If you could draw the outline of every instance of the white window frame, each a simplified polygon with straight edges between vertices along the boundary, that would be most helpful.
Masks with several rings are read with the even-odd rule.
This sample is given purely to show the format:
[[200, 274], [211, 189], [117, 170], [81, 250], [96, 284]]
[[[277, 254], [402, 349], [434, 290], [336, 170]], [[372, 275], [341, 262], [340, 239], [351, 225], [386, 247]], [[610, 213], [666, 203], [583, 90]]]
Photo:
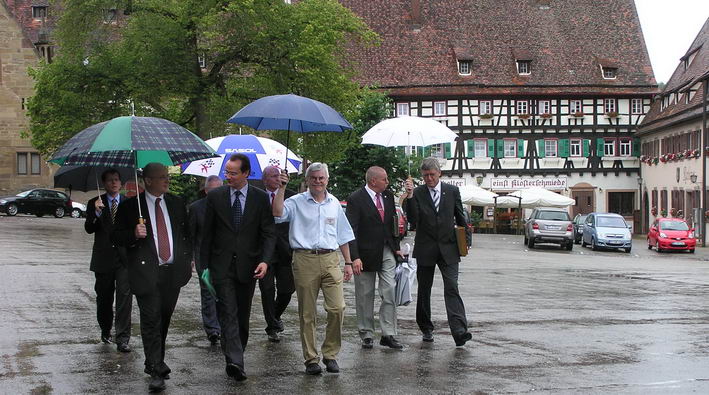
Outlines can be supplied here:
[[583, 141], [580, 139], [570, 139], [569, 146], [569, 155], [572, 157], [579, 157], [583, 156]]
[[558, 157], [558, 140], [556, 139], [544, 139], [544, 146], [545, 150], [544, 153], [545, 157], [549, 157], [554, 158]]
[[461, 75], [470, 75], [471, 73], [471, 61], [469, 60], [458, 60], [458, 73]]
[[516, 103], [516, 114], [519, 115], [528, 115], [529, 113], [529, 104], [528, 100], [517, 100]]
[[516, 158], [517, 156], [517, 140], [515, 139], [504, 139], [503, 142], [503, 148], [504, 158]]
[[618, 112], [617, 111], [617, 104], [616, 99], [612, 98], [608, 98], [610, 99], [604, 99], [604, 104], [603, 102], [604, 108], [604, 113]]
[[410, 105], [409, 103], [405, 103], [399, 102], [400, 103], [396, 103], [396, 115], [397, 117], [402, 116], [406, 116], [410, 115]]
[[604, 80], [605, 79], [611, 80], [617, 78], [617, 68], [609, 67], [601, 67], [602, 75]]
[[206, 69], [207, 67], [206, 62], [206, 58], [204, 54], [200, 54], [202, 55], [198, 55], [198, 62], [201, 69]]
[[430, 152], [429, 156], [431, 157], [438, 158], [444, 158], [444, 149], [443, 144], [434, 144], [429, 146], [430, 150]]
[[488, 155], [488, 143], [486, 139], [475, 139], [474, 142], [474, 154], [475, 158], [481, 157], [481, 158], [485, 157], [485, 159]]
[[612, 157], [616, 156], [616, 140], [614, 139], [604, 139], [604, 156], [608, 156]]
[[631, 99], [631, 113], [634, 114], [642, 114], [643, 112], [643, 99], [638, 98], [635, 98]]
[[547, 100], [542, 100], [538, 102], [538, 110], [540, 115], [543, 114], [551, 114], [551, 101]]
[[579, 112], [583, 112], [583, 105], [581, 100], [570, 100], [569, 109], [570, 114], [572, 115]]
[[438, 101], [433, 103], [433, 112], [434, 116], [445, 116], [447, 113], [447, 109], [446, 102], [444, 101]]
[[517, 70], [518, 74], [523, 75], [530, 75], [531, 73], [531, 62], [527, 60], [517, 60], [516, 62]]
[[480, 101], [480, 105], [479, 109], [480, 115], [483, 115], [492, 114], [492, 101], [487, 100], [485, 101]]
[[632, 140], [630, 139], [625, 139], [625, 138], [619, 140], [619, 156], [624, 157], [628, 157], [632, 156]]

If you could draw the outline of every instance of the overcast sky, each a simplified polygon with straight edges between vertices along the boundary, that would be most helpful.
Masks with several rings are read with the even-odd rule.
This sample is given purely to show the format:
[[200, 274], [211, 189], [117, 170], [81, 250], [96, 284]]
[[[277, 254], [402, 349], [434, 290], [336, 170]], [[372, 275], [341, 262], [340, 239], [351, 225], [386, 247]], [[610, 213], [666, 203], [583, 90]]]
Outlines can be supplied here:
[[645, 40], [657, 82], [667, 82], [679, 63], [679, 58], [683, 56], [709, 16], [709, 0], [635, 0]]

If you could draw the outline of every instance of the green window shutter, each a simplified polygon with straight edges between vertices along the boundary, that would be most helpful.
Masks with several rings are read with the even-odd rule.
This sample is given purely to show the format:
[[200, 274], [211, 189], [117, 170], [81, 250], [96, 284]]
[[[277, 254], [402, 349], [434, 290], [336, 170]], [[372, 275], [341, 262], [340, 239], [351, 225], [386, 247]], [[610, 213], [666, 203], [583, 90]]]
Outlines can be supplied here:
[[452, 144], [450, 143], [445, 143], [444, 148], [444, 150], [445, 158], [448, 159], [452, 158], [451, 148]]
[[537, 145], [538, 157], [543, 158], [545, 157], [545, 151], [544, 140], [542, 139], [538, 140], [537, 141]]
[[430, 157], [431, 153], [431, 147], [429, 146], [427, 146], [423, 148], [423, 154], [424, 158], [426, 158]]
[[597, 138], [596, 141], [596, 146], [597, 156], [599, 157], [603, 157], [604, 155], [604, 139], [602, 138]]
[[504, 158], [504, 140], [500, 139], [499, 139], [497, 140], [496, 141], [496, 157], [499, 158]]
[[582, 153], [584, 157], [589, 157], [590, 153], [590, 146], [591, 141], [587, 139], [584, 139], [583, 142], [583, 151]]
[[565, 158], [569, 157], [570, 153], [570, 143], [569, 139], [561, 139], [558, 141], [559, 147], [559, 156], [563, 158]]
[[416, 147], [416, 152], [417, 156], [423, 157], [424, 155], [424, 148], [422, 147]]
[[641, 145], [639, 139], [635, 138], [632, 141], [632, 155], [636, 157], [640, 157], [641, 147]]
[[475, 145], [475, 141], [471, 139], [466, 141], [467, 147], [467, 157], [470, 158], [474, 158], [475, 156], [475, 151], [474, 149]]
[[517, 142], [517, 157], [520, 158], [524, 157], [525, 154], [524, 149], [524, 141], [526, 141], [522, 139], [518, 139]]
[[493, 139], [488, 139], [488, 155], [486, 155], [490, 158], [495, 158], [495, 140]]

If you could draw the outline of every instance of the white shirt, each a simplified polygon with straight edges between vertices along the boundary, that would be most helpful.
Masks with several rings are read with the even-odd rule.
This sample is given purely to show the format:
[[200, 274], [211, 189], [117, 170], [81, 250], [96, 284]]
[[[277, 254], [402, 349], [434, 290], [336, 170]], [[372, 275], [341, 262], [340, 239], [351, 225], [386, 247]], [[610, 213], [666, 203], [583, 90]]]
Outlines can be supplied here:
[[173, 263], [174, 259], [174, 245], [171, 224], [170, 218], [164, 198], [164, 196], [155, 196], [146, 191], [145, 192], [145, 196], [149, 214], [149, 218], [152, 230], [155, 249], [159, 252], [157, 228], [157, 224], [155, 214], [155, 204], [157, 197], [161, 198], [160, 205], [165, 222], [169, 243], [171, 249], [170, 253], [170, 257], [167, 261], [163, 261], [158, 255], [159, 263], [160, 265]]
[[[377, 201], [376, 196], [377, 192], [373, 191], [368, 185], [365, 185], [365, 189], [368, 193], [373, 202], [375, 207], [377, 207]], [[382, 201], [382, 208], [383, 206], [383, 199]], [[382, 198], [380, 193], [380, 199]]]
[[269, 191], [267, 188], [266, 191], [269, 197], [269, 202], [272, 206], [273, 200], [275, 197], [275, 195], [277, 195], [280, 188], [277, 188], [277, 189], [273, 191]]
[[242, 215], [245, 211], [246, 197], [248, 190], [248, 182], [243, 188], [239, 189], [238, 190], [232, 187], [230, 187], [230, 200], [231, 206], [233, 206], [235, 199], [237, 190], [241, 192], [241, 196], [240, 194], [239, 198], [241, 206]]
[[432, 200], [433, 201], [435, 202], [433, 191], [434, 189], [436, 192], [439, 200], [439, 204], [440, 206], [441, 192], [441, 182], [439, 181], [437, 185], [433, 188], [429, 188], [427, 187]]

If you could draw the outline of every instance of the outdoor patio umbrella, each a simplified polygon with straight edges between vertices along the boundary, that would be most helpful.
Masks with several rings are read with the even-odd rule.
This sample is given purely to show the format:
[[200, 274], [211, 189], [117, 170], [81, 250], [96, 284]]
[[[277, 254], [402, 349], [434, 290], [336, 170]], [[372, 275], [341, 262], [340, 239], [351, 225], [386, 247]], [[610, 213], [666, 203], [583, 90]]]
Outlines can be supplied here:
[[[362, 144], [371, 144], [389, 147], [410, 146], [423, 147], [435, 144], [454, 142], [458, 135], [445, 125], [437, 121], [430, 118], [423, 118], [411, 116], [401, 116], [384, 120], [375, 125], [362, 136]], [[409, 164], [409, 174], [410, 172], [410, 162]]]
[[461, 198], [463, 204], [467, 204], [475, 206], [490, 206], [494, 205], [497, 194], [477, 186], [471, 185], [468, 185], [459, 187]]
[[[93, 125], [76, 134], [56, 152], [49, 162], [65, 165], [111, 167], [129, 167], [135, 169], [144, 167], [148, 163], [157, 162], [168, 166], [215, 156], [214, 150], [202, 140], [187, 129], [168, 120], [152, 117], [123, 116]], [[135, 172], [136, 184], [137, 186], [137, 172]], [[139, 204], [139, 215], [142, 220]]]
[[292, 94], [263, 97], [245, 106], [232, 116], [227, 122], [248, 126], [256, 130], [283, 130], [288, 131], [286, 148], [289, 147], [290, 131], [301, 132], [309, 132], [326, 131], [341, 132], [348, 129], [352, 129], [352, 125], [338, 112], [326, 104], [312, 99]]
[[[250, 135], [229, 135], [210, 139], [206, 141], [216, 152], [220, 157], [197, 160], [182, 165], [182, 173], [206, 177], [213, 175], [219, 176], [221, 179], [225, 179], [223, 171], [231, 155], [235, 153], [241, 153], [249, 157], [251, 168], [249, 179], [261, 179], [263, 169], [268, 166], [276, 166], [282, 169], [284, 168], [290, 173], [299, 172], [303, 160], [279, 142], [267, 138]], [[283, 160], [286, 153], [288, 160], [284, 166]]]

